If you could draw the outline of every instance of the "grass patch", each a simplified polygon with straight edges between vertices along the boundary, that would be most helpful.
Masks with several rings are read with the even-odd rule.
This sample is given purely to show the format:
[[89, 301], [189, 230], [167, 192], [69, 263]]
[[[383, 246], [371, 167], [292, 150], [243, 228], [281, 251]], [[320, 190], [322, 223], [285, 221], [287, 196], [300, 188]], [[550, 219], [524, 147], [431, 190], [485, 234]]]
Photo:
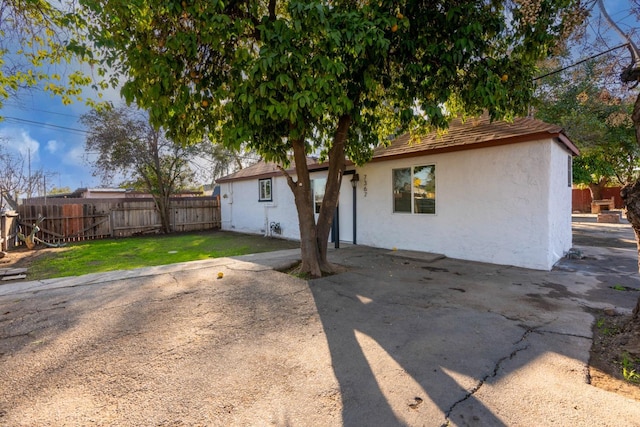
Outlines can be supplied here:
[[617, 334], [620, 332], [620, 328], [616, 324], [612, 322], [608, 322], [603, 316], [597, 319], [595, 326], [603, 336], [612, 336]]
[[286, 249], [299, 248], [299, 242], [222, 231], [209, 231], [205, 232], [188, 233], [87, 241], [68, 245], [63, 249], [45, 253], [33, 260], [29, 267], [27, 280], [36, 280], [118, 270], [124, 270], [183, 262], [272, 251]]
[[622, 374], [624, 379], [629, 382], [637, 384], [640, 384], [640, 375], [637, 370], [640, 360], [633, 358], [625, 351], [622, 355], [622, 359], [621, 363], [622, 367]]

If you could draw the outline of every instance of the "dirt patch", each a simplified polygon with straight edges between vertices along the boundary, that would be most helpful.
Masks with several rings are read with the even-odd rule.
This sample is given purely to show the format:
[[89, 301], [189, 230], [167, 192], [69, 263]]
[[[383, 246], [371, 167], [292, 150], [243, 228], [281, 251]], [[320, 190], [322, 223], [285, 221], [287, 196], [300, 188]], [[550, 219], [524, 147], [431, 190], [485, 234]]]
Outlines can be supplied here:
[[6, 253], [4, 257], [0, 259], [0, 268], [27, 268], [39, 257], [57, 251], [62, 251], [66, 248], [46, 248], [30, 250], [26, 248], [22, 249], [16, 249]]
[[[301, 269], [302, 265], [302, 261], [299, 261], [294, 264], [286, 268], [280, 269], [276, 270], [293, 276], [306, 280], [313, 278], [307, 273], [302, 273]], [[323, 272], [322, 277], [326, 277], [347, 272], [349, 268], [342, 265], [333, 263], [331, 266], [333, 268], [333, 272]]]
[[640, 400], [640, 330], [636, 327], [628, 327], [630, 316], [610, 315], [603, 313], [596, 317], [593, 328], [593, 342], [590, 353], [589, 370], [592, 385], [608, 391], [614, 392], [636, 400]]
[[[21, 248], [19, 249], [15, 249], [9, 252], [2, 258], [0, 258], [0, 269], [25, 268], [29, 269], [36, 260], [47, 256], [51, 256], [58, 252], [67, 250], [67, 248], [40, 248], [32, 250], [25, 248]], [[0, 284], [33, 280], [29, 277], [28, 270], [27, 272], [27, 277], [22, 279], [18, 278], [10, 280], [3, 280]]]

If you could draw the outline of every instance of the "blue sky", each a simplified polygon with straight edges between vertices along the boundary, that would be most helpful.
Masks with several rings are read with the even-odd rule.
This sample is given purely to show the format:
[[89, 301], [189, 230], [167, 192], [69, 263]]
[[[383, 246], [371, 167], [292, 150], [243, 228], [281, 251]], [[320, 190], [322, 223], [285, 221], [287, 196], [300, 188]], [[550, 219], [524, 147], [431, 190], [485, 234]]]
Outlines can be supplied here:
[[[100, 185], [100, 181], [92, 176], [90, 167], [84, 159], [85, 154], [84, 145], [85, 134], [79, 120], [80, 116], [89, 110], [84, 104], [78, 102], [65, 106], [59, 98], [53, 98], [48, 94], [37, 90], [21, 92], [18, 98], [7, 100], [0, 114], [6, 118], [0, 125], [0, 137], [8, 141], [5, 145], [12, 151], [19, 151], [26, 160], [30, 153], [32, 170], [43, 169], [49, 173], [47, 188], [56, 187], [68, 187], [73, 190], [82, 187], [96, 187]], [[629, 17], [633, 4], [627, 0], [605, 0], [605, 4], [612, 18], [623, 25], [623, 30], [635, 34], [636, 43], [640, 37], [640, 31], [637, 27], [637, 22]], [[116, 90], [105, 93], [107, 100], [119, 103], [119, 96]], [[610, 32], [610, 45], [614, 46], [623, 42]]]

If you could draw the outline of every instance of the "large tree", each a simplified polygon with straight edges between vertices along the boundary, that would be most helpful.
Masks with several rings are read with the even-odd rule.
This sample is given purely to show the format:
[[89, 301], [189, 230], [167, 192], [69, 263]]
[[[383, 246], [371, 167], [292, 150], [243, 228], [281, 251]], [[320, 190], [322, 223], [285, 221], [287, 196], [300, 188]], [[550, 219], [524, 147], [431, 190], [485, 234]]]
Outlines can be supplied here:
[[[623, 84], [630, 85], [633, 89], [637, 88], [640, 83], [640, 49], [631, 38], [631, 36], [623, 31], [610, 16], [601, 0], [597, 0], [598, 5], [605, 19], [609, 24], [627, 44], [630, 56], [630, 60], [627, 66], [620, 70], [620, 79]], [[629, 183], [622, 188], [621, 195], [625, 205], [626, 215], [631, 224], [635, 234], [637, 247], [639, 256], [638, 261], [638, 267], [640, 271], [640, 178], [633, 182]], [[636, 97], [632, 111], [631, 118], [634, 126], [636, 142], [640, 148], [640, 93], [635, 93]], [[639, 298], [634, 309], [630, 324], [631, 328], [640, 328], [640, 298]], [[640, 13], [639, 8], [635, 7], [635, 13], [640, 20]], [[636, 0], [636, 5], [640, 6]]]
[[[402, 132], [422, 133], [433, 127], [445, 127], [454, 115], [476, 115], [486, 110], [494, 120], [525, 113], [531, 99], [535, 64], [583, 19], [578, 0], [434, 0], [430, 1], [408, 0], [229, 1], [178, 0], [82, 0], [91, 38], [104, 61], [124, 82], [122, 92], [126, 99], [149, 111], [153, 124], [164, 126], [175, 141], [201, 140], [203, 134], [232, 148], [244, 143], [270, 161], [280, 164], [294, 196], [299, 218], [303, 271], [315, 276], [332, 269], [326, 258], [327, 242], [347, 157], [359, 165], [370, 159], [373, 147]], [[317, 223], [315, 223], [306, 155], [319, 152], [329, 163], [325, 194]], [[295, 175], [284, 172], [291, 161], [295, 164]]]
[[162, 231], [166, 233], [171, 232], [170, 197], [180, 190], [192, 185], [192, 171], [189, 165], [190, 160], [200, 154], [199, 145], [181, 146], [166, 138], [162, 130], [152, 126], [143, 112], [130, 108], [121, 107], [107, 110], [94, 110], [82, 116], [81, 121], [88, 129], [85, 145], [86, 152], [92, 154], [88, 157], [91, 161], [95, 176], [100, 177], [103, 184], [110, 184], [116, 179], [123, 185], [148, 192], [152, 195], [160, 218]]
[[[559, 73], [550, 73], [545, 79], [540, 79], [535, 103], [536, 117], [548, 122], [561, 125], [581, 150], [581, 156], [574, 159], [573, 176], [574, 183], [588, 185], [593, 200], [602, 199], [602, 189], [611, 182], [624, 185], [637, 179], [639, 162], [640, 150], [635, 141], [635, 132], [631, 117], [634, 101], [622, 88], [618, 82], [610, 82], [612, 60], [605, 56], [587, 62]], [[551, 60], [551, 68], [559, 68], [561, 63]]]

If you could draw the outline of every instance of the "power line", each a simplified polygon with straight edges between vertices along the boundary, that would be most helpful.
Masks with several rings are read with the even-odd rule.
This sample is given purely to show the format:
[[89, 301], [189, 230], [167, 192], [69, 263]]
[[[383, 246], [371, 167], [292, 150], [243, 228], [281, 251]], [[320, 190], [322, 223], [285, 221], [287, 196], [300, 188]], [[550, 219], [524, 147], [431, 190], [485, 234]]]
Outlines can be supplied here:
[[81, 133], [84, 134], [90, 133], [86, 130], [56, 125], [48, 123], [35, 121], [14, 117], [8, 116], [4, 116], [5, 120], [21, 123], [26, 123], [47, 128], [51, 128]]
[[42, 112], [50, 114], [78, 119], [81, 117], [77, 115], [75, 115], [62, 113], [48, 110], [41, 109], [30, 107], [25, 106], [17, 103], [5, 102], [4, 105], [26, 111], [35, 111]]
[[532, 80], [535, 81], [551, 75], [556, 74], [563, 71], [581, 64], [611, 52], [618, 49], [624, 48], [629, 46], [629, 43], [624, 43], [600, 53], [596, 54], [572, 64], [556, 70], [552, 71], [541, 76], [536, 77]]

